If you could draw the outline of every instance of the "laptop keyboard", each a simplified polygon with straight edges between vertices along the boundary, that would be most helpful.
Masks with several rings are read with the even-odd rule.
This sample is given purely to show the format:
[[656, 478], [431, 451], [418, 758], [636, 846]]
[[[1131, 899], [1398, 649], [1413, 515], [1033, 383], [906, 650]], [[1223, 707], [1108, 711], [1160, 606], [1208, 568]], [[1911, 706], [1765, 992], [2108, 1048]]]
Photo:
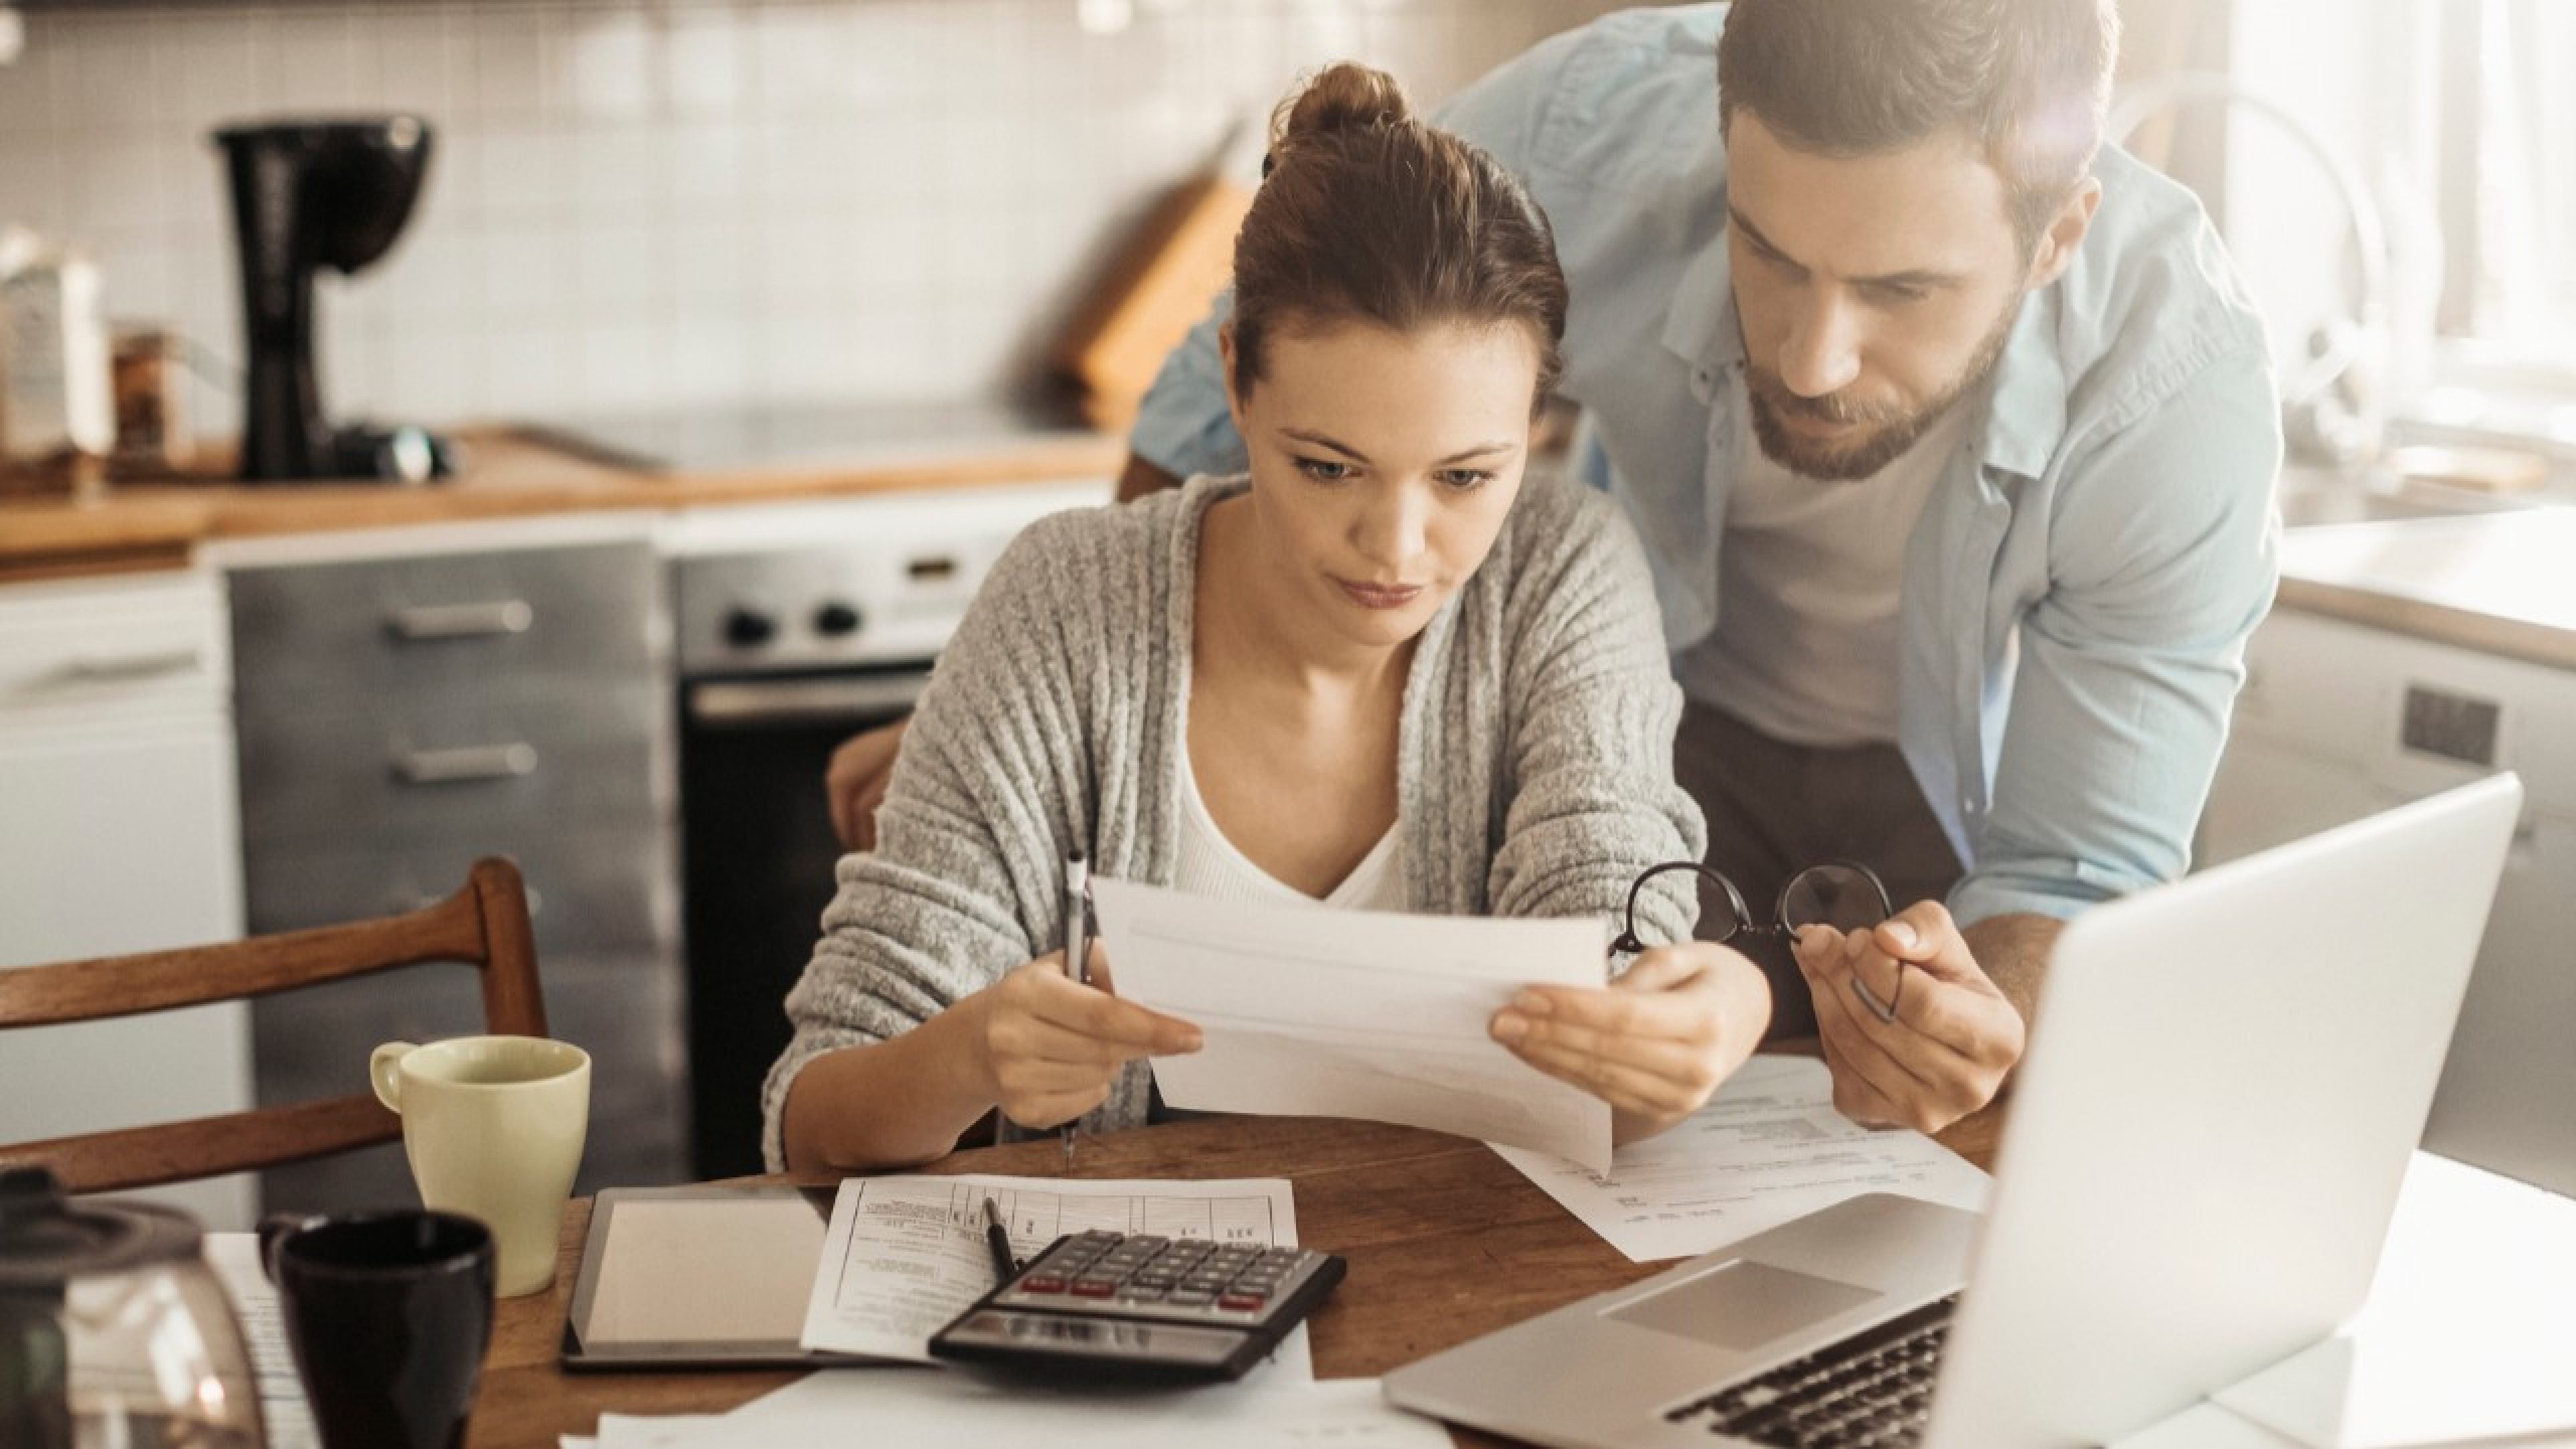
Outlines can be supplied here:
[[1926, 1423], [1941, 1348], [1957, 1298], [1953, 1295], [1665, 1414], [1672, 1423], [1705, 1422], [1710, 1433], [1734, 1436], [1783, 1449], [1869, 1449], [1916, 1444]]

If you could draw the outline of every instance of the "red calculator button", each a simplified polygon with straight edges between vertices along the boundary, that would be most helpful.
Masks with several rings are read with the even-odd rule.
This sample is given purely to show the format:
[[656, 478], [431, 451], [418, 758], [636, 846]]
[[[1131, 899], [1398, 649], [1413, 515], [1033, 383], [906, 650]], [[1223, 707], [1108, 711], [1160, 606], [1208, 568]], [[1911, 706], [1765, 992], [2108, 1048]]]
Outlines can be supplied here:
[[1032, 1275], [1022, 1279], [1019, 1287], [1023, 1292], [1044, 1294], [1063, 1293], [1067, 1288], [1067, 1281], [1061, 1277], [1050, 1275]]
[[1113, 1294], [1116, 1284], [1114, 1280], [1101, 1278], [1084, 1278], [1074, 1280], [1070, 1285], [1070, 1292], [1075, 1296], [1107, 1298]]
[[1265, 1294], [1242, 1292], [1231, 1292], [1220, 1295], [1216, 1304], [1220, 1309], [1250, 1311], [1257, 1311], [1265, 1306], [1267, 1299]]

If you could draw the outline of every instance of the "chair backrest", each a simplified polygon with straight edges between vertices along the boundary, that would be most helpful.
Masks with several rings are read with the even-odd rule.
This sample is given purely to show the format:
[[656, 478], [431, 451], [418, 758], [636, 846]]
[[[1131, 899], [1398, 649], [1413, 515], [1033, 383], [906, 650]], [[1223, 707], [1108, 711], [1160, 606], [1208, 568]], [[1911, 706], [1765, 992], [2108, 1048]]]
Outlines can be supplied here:
[[[266, 994], [432, 961], [479, 967], [486, 1029], [493, 1034], [544, 1036], [546, 1027], [524, 886], [515, 865], [488, 857], [472, 866], [466, 886], [439, 904], [401, 915], [206, 946], [0, 971], [0, 1051], [9, 1030], [112, 1018]], [[0, 1167], [48, 1164], [71, 1192], [121, 1190], [276, 1166], [395, 1140], [401, 1122], [368, 1092], [337, 1098], [0, 1147]]]

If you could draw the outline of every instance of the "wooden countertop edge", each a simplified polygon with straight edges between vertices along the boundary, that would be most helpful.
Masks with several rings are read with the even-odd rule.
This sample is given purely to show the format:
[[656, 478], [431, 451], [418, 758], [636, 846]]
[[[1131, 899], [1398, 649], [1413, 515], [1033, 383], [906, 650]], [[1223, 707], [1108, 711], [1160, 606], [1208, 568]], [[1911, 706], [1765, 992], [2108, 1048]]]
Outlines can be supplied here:
[[2576, 670], [2576, 634], [2544, 624], [2459, 608], [2374, 587], [2362, 587], [2284, 576], [2278, 590], [2279, 606], [2548, 667]]
[[1124, 440], [1103, 435], [1065, 435], [999, 443], [956, 455], [884, 460], [834, 468], [790, 467], [667, 474], [629, 471], [531, 445], [505, 465], [455, 487], [407, 488], [360, 484], [122, 486], [98, 502], [22, 498], [0, 503], [0, 581], [46, 579], [187, 566], [197, 546], [212, 540], [611, 511], [653, 511], [855, 497], [932, 489], [996, 486], [1085, 477], [1111, 478], [1124, 459]]

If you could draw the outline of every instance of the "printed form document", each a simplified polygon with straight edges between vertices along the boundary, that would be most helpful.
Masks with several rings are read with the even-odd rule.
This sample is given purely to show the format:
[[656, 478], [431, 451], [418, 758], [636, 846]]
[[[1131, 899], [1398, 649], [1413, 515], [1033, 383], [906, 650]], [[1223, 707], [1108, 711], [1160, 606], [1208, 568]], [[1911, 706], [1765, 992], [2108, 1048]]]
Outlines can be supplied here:
[[1593, 918], [1493, 919], [1324, 910], [1313, 905], [1224, 902], [1134, 883], [1095, 878], [1092, 887], [1119, 996], [1201, 1027], [1205, 1044], [1197, 1053], [1153, 1059], [1162, 1100], [1175, 1108], [1264, 1114], [1347, 1117], [1421, 1127], [1542, 1152], [1604, 1171], [1611, 1165], [1611, 1110], [1604, 1101], [1527, 1065], [1488, 1035], [1489, 1020], [1525, 984], [1600, 986], [1606, 983], [1607, 921]]
[[1497, 1148], [1500, 1155], [1629, 1258], [1641, 1262], [1698, 1255], [1865, 1192], [1888, 1191], [1978, 1212], [1985, 1208], [1989, 1176], [1922, 1133], [1865, 1129], [1833, 1110], [1829, 1071], [1822, 1061], [1804, 1057], [1754, 1056], [1696, 1114], [1658, 1135], [1620, 1148], [1606, 1174], [1536, 1152]]
[[[809, 1351], [847, 1353], [886, 1361], [932, 1364], [928, 1339], [994, 1286], [994, 1267], [981, 1216], [984, 1198], [995, 1199], [1020, 1260], [1032, 1258], [1059, 1237], [1092, 1229], [1276, 1246], [1298, 1245], [1290, 1184], [1284, 1179], [1208, 1180], [1081, 1180], [984, 1175], [902, 1176], [845, 1179], [838, 1188], [800, 1343]], [[1300, 1324], [1256, 1374], [1266, 1379], [1312, 1380], [1306, 1325]]]

